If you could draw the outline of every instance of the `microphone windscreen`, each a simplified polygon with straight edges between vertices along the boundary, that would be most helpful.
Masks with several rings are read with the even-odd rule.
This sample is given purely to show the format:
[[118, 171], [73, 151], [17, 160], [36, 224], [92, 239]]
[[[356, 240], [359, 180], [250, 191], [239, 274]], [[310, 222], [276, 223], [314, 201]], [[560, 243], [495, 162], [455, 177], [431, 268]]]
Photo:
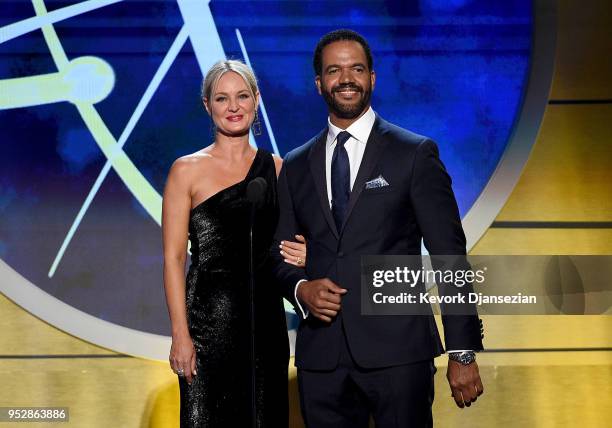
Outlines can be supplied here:
[[267, 189], [267, 183], [263, 177], [257, 177], [249, 182], [247, 186], [246, 193], [247, 198], [254, 206], [259, 207], [263, 205], [264, 199], [265, 194]]

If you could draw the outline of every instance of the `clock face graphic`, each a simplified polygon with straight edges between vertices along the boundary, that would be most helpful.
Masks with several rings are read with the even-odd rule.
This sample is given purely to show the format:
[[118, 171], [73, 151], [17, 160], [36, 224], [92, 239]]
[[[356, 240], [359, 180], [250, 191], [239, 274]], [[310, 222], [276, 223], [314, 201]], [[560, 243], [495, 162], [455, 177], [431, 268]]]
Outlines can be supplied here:
[[161, 234], [161, 193], [172, 160], [212, 143], [211, 124], [200, 102], [200, 87], [203, 74], [220, 58], [240, 58], [253, 67], [260, 83], [262, 135], [250, 137], [251, 144], [282, 156], [308, 140], [327, 124], [326, 106], [315, 90], [311, 55], [320, 36], [336, 28], [352, 28], [363, 34], [371, 45], [377, 79], [371, 105], [386, 120], [434, 139], [451, 176], [470, 246], [479, 239], [506, 200], [529, 153], [546, 102], [551, 73], [550, 43], [539, 42], [533, 32], [539, 20], [533, 2], [489, 2], [485, 0], [332, 2], [285, 2], [181, 0], [99, 0], [79, 1], [23, 0], [0, 4], [0, 130], [0, 291], [36, 316], [76, 336], [120, 352], [166, 360], [170, 328], [163, 292]]

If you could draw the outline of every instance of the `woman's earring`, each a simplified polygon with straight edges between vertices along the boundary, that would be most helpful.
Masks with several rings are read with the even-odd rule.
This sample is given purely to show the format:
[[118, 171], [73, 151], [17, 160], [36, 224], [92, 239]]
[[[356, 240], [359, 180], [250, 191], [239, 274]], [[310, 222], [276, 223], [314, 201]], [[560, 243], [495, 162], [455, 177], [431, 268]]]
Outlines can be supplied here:
[[255, 112], [255, 118], [252, 125], [252, 130], [254, 135], [257, 136], [261, 135], [262, 133], [261, 124], [257, 110]]

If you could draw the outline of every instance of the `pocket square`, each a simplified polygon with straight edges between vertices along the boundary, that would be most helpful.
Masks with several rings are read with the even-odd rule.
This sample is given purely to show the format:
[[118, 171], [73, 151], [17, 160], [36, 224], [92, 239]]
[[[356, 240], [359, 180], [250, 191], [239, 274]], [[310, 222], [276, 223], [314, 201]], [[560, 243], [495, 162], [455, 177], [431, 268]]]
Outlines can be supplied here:
[[379, 188], [387, 186], [389, 186], [389, 184], [382, 175], [379, 175], [378, 177], [369, 181], [365, 183], [365, 188], [368, 189]]

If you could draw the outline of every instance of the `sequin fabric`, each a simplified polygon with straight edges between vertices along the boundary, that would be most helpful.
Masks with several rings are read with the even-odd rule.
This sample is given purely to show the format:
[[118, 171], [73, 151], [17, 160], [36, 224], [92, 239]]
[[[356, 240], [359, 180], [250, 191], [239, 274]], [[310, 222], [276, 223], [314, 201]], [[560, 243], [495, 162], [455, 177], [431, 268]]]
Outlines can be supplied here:
[[278, 217], [275, 167], [271, 154], [259, 149], [245, 180], [221, 191], [194, 208], [190, 213], [189, 232], [192, 255], [186, 282], [187, 319], [197, 356], [197, 375], [190, 386], [183, 378], [179, 378], [181, 427], [246, 427], [252, 427], [249, 288], [248, 262], [250, 205], [246, 197], [246, 184], [256, 177], [263, 177], [268, 183], [264, 205], [256, 211], [254, 231], [254, 250], [256, 270], [255, 295], [256, 383], [256, 427], [287, 427], [287, 371], [289, 351], [284, 310], [279, 290], [270, 274], [268, 255]]

